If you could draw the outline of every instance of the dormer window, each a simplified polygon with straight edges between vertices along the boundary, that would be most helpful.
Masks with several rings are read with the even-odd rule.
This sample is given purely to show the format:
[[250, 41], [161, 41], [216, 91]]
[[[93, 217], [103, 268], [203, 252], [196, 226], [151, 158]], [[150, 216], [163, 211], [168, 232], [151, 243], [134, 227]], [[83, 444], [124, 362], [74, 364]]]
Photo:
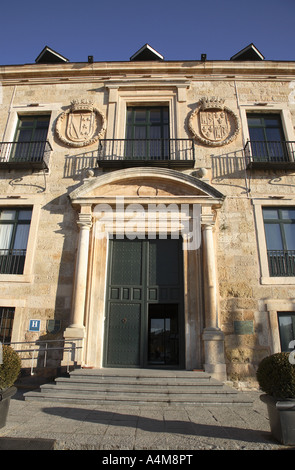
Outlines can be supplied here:
[[164, 60], [164, 57], [158, 52], [148, 44], [146, 44], [141, 48], [136, 52], [136, 53], [131, 56], [130, 61], [160, 61]]

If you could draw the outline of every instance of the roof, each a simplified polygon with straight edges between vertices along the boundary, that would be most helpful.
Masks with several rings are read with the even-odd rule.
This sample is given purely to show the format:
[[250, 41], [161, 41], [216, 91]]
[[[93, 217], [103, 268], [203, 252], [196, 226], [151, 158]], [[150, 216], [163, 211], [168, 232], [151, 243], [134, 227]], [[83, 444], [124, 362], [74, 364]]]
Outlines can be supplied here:
[[35, 60], [36, 63], [45, 63], [43, 64], [50, 63], [62, 63], [69, 62], [69, 59], [66, 58], [52, 49], [47, 46], [44, 47], [44, 48]]
[[160, 60], [164, 60], [164, 57], [158, 52], [154, 49], [148, 44], [146, 44], [141, 48], [134, 54], [130, 57], [130, 61], [145, 61]]
[[261, 53], [255, 46], [253, 43], [252, 43], [240, 51], [230, 58], [230, 60], [243, 61], [255, 61], [264, 60], [264, 56]]

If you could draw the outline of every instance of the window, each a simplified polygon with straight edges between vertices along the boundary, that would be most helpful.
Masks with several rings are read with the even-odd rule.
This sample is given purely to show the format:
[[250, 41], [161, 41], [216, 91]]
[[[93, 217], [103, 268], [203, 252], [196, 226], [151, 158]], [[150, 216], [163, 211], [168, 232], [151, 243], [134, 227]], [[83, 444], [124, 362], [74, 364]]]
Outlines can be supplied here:
[[249, 113], [247, 116], [250, 140], [250, 146], [249, 150], [251, 153], [252, 158], [254, 162], [280, 162], [289, 160], [288, 156], [291, 149], [287, 148], [289, 143], [285, 141], [280, 114], [271, 114]]
[[37, 162], [43, 159], [48, 131], [50, 116], [46, 115], [20, 116], [18, 122], [14, 142], [10, 156], [10, 160], [21, 161], [35, 161]]
[[269, 207], [267, 208], [263, 208], [263, 217], [266, 241], [269, 270], [270, 276], [295, 276], [295, 208], [291, 207]]
[[126, 134], [127, 144], [125, 154], [126, 158], [153, 159], [169, 159], [169, 107], [160, 106], [158, 107], [129, 107], [127, 110], [127, 117]]
[[12, 332], [14, 317], [15, 309], [11, 307], [0, 307], [0, 339], [1, 343], [3, 343], [10, 344], [11, 340]]
[[27, 208], [8, 208], [0, 209], [0, 274], [23, 274], [28, 239], [32, 214], [32, 210]]
[[291, 341], [295, 340], [295, 313], [285, 312], [278, 312], [279, 336], [280, 334], [281, 351], [284, 352], [291, 351], [295, 348], [290, 348], [289, 345]]

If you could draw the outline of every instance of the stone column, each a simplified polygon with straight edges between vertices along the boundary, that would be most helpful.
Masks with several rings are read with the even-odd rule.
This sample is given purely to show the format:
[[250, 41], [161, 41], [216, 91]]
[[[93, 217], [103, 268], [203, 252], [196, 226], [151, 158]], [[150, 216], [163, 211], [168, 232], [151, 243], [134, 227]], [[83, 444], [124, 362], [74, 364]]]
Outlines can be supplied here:
[[217, 292], [216, 279], [216, 273], [215, 250], [213, 236], [213, 226], [208, 224], [203, 227], [202, 233], [203, 237], [203, 246], [204, 268], [205, 292], [205, 309], [206, 313], [205, 320], [205, 326], [217, 328], [218, 326]]
[[222, 381], [226, 381], [226, 370], [224, 352], [224, 335], [218, 325], [218, 314], [217, 281], [216, 262], [214, 242], [213, 231], [213, 224], [207, 224], [202, 227], [203, 255], [204, 277], [204, 289], [205, 311], [205, 327], [203, 332], [203, 336], [205, 357], [205, 371], [209, 373], [215, 378]]
[[78, 226], [80, 227], [78, 247], [76, 263], [75, 278], [72, 309], [72, 324], [66, 329], [64, 337], [67, 338], [85, 338], [85, 332], [84, 319], [85, 309], [87, 277], [90, 229], [92, 225], [91, 218], [91, 214], [86, 214], [80, 213], [79, 215]]

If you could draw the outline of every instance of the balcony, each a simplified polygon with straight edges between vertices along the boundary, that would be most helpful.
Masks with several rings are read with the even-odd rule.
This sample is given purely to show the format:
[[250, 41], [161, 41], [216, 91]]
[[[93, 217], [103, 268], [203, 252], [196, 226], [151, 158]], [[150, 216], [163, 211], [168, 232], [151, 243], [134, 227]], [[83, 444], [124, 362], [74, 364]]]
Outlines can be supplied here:
[[246, 162], [246, 167], [250, 169], [278, 169], [295, 170], [295, 142], [287, 141], [254, 141], [248, 141], [244, 149]]
[[119, 168], [139, 166], [154, 166], [174, 168], [180, 167], [185, 168], [193, 168], [195, 160], [194, 149], [194, 141], [191, 139], [102, 139], [99, 144], [97, 161], [100, 167], [110, 167]]
[[47, 141], [34, 141], [30, 142], [0, 142], [0, 169], [34, 169], [38, 170], [43, 169], [48, 169], [49, 160], [49, 156], [52, 149], [50, 143]]
[[25, 264], [26, 250], [24, 249], [0, 249], [0, 274], [23, 274], [24, 264]]
[[295, 250], [267, 250], [268, 262], [269, 268], [269, 272], [270, 276], [275, 277], [295, 277]]

